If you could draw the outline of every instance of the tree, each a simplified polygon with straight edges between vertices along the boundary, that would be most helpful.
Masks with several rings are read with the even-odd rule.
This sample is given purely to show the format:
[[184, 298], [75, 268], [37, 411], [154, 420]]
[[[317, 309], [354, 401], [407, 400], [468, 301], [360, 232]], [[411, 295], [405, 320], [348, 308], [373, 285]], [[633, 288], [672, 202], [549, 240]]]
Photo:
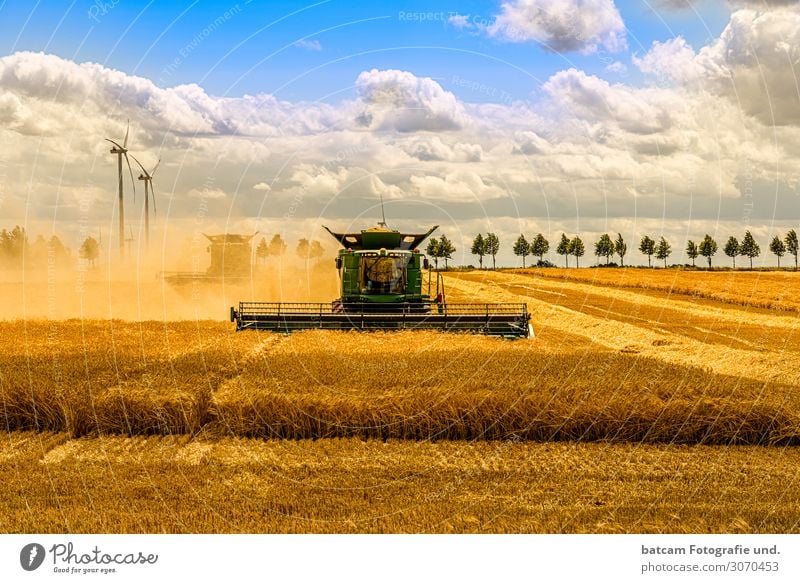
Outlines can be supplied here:
[[79, 250], [79, 254], [81, 258], [86, 260], [94, 267], [96, 259], [99, 257], [99, 243], [91, 236], [85, 239]]
[[515, 255], [522, 257], [522, 265], [524, 269], [526, 267], [525, 262], [525, 257], [531, 253], [531, 246], [522, 234], [521, 234], [516, 241], [513, 247], [513, 251]]
[[621, 233], [618, 233], [618, 236], [614, 243], [614, 250], [616, 254], [620, 256], [620, 266], [624, 266], [624, 257], [627, 252], [627, 244], [625, 243]]
[[496, 256], [499, 251], [500, 243], [498, 238], [495, 233], [489, 232], [485, 238], [486, 246], [486, 253], [492, 257], [493, 265], [492, 269], [496, 269]]
[[262, 237], [257, 245], [255, 253], [257, 261], [259, 261], [263, 264], [266, 263], [266, 259], [268, 255], [268, 246], [266, 241], [264, 237]]
[[478, 255], [479, 259], [479, 265], [480, 269], [484, 268], [482, 264], [484, 255], [487, 254], [487, 243], [480, 232], [473, 241], [471, 251], [472, 255]]
[[655, 246], [656, 244], [654, 240], [645, 235], [640, 241], [639, 250], [644, 254], [648, 256], [648, 267], [651, 267], [651, 257], [655, 252]]
[[550, 245], [546, 238], [540, 233], [536, 235], [533, 241], [530, 245], [530, 253], [535, 256], [538, 256], [541, 263], [543, 261], [543, 257], [549, 250]]
[[782, 256], [786, 253], [786, 247], [785, 243], [781, 240], [779, 236], [775, 236], [770, 244], [770, 249], [777, 257], [778, 264], [778, 268], [780, 268], [780, 260]]
[[666, 239], [662, 236], [659, 241], [655, 249], [655, 254], [657, 258], [664, 261], [664, 267], [667, 268], [667, 259], [671, 253], [671, 246]]
[[784, 240], [786, 247], [788, 253], [794, 256], [795, 260], [795, 268], [797, 271], [798, 265], [798, 237], [796, 231], [792, 228], [787, 234]]
[[16, 225], [10, 232], [4, 229], [0, 233], [0, 255], [3, 259], [8, 261], [17, 266], [21, 265], [22, 260], [28, 245], [28, 239], [24, 228]]
[[282, 239], [280, 234], [275, 234], [270, 241], [268, 248], [268, 254], [271, 256], [280, 256], [284, 254], [288, 246]]
[[740, 254], [741, 250], [741, 246], [738, 241], [735, 237], [731, 236], [728, 240], [723, 250], [726, 255], [732, 258], [733, 262], [733, 268], [736, 269], [735, 260], [736, 256]]
[[698, 246], [694, 241], [688, 240], [686, 249], [686, 253], [688, 257], [692, 260], [692, 266], [695, 267], [695, 261], [699, 254]]
[[52, 235], [47, 244], [48, 264], [55, 267], [63, 267], [68, 264], [71, 254], [70, 250], [65, 246], [57, 235]]
[[301, 238], [298, 242], [297, 246], [296, 251], [297, 256], [302, 259], [308, 259], [310, 250], [310, 243], [306, 238]]
[[426, 254], [434, 260], [435, 268], [438, 269], [438, 260], [440, 256], [440, 245], [439, 241], [435, 238], [431, 238], [428, 243], [426, 250]]
[[569, 254], [576, 256], [576, 267], [579, 267], [579, 258], [584, 255], [585, 251], [585, 247], [583, 241], [577, 236], [569, 242]]
[[448, 260], [452, 259], [452, 255], [455, 253], [456, 249], [452, 242], [443, 234], [439, 242], [439, 256], [444, 259], [445, 263], [445, 269], [448, 269]]
[[324, 248], [319, 241], [315, 240], [310, 241], [309, 258], [318, 258], [324, 256]]
[[708, 267], [711, 268], [711, 264], [713, 255], [715, 255], [718, 249], [718, 246], [716, 242], [710, 235], [706, 234], [703, 240], [699, 245], [699, 249], [700, 255], [707, 258], [708, 262]]
[[556, 250], [557, 254], [565, 256], [565, 267], [569, 268], [568, 267], [568, 258], [571, 253], [570, 252], [569, 247], [570, 241], [564, 233], [562, 233], [561, 238], [558, 245]]
[[603, 234], [595, 244], [595, 249], [594, 254], [599, 257], [605, 257], [608, 265], [611, 256], [614, 254], [614, 243], [608, 234]]
[[740, 255], [747, 256], [750, 260], [750, 268], [752, 271], [752, 261], [754, 257], [758, 257], [760, 254], [760, 248], [755, 240], [749, 230], [746, 232], [740, 247]]

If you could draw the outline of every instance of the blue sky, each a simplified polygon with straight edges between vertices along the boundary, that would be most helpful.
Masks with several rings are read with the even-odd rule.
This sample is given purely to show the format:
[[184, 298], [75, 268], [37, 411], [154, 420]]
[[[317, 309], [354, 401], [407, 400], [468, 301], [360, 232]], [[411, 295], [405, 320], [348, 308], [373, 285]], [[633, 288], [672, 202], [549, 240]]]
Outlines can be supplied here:
[[[466, 1], [433, 3], [421, 1], [356, 3], [333, 0], [321, 3], [252, 1], [228, 2], [147, 2], [103, 0], [66, 2], [43, 1], [36, 3], [6, 1], [0, 9], [0, 55], [24, 50], [49, 52], [77, 62], [94, 61], [130, 74], [146, 77], [163, 87], [197, 82], [209, 93], [217, 96], [270, 93], [287, 100], [336, 101], [352, 95], [351, 85], [361, 71], [374, 68], [408, 70], [419, 76], [432, 77], [465, 101], [498, 101], [530, 98], [554, 71], [571, 67], [607, 77], [611, 81], [620, 80], [603, 70], [611, 58], [630, 67], [630, 53], [644, 54], [655, 40], [663, 41], [680, 35], [697, 48], [719, 35], [730, 15], [722, 3], [700, 2], [690, 10], [681, 11], [658, 9], [657, 2], [623, 1], [616, 3], [627, 28], [629, 50], [613, 54], [552, 53], [530, 43], [508, 43], [471, 31], [461, 31], [447, 22], [448, 15], [457, 13], [469, 16], [469, 22], [489, 24], [499, 8], [499, 2]], [[453, 82], [454, 78], [478, 82], [498, 91], [474, 90]], [[320, 51], [293, 45], [302, 38], [320, 43]], [[417, 14], [433, 15], [433, 20], [411, 20]]]

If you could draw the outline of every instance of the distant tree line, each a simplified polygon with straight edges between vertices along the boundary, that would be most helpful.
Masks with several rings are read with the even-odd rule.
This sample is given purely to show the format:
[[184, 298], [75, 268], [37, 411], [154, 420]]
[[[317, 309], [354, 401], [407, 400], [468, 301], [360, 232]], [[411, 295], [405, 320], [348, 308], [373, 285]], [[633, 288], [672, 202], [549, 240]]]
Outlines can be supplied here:
[[63, 244], [59, 237], [55, 235], [46, 238], [40, 235], [32, 242], [29, 241], [25, 228], [17, 225], [11, 230], [4, 229], [0, 230], [0, 265], [5, 268], [40, 267], [51, 267], [60, 268], [67, 267], [71, 261], [71, 250]]
[[[262, 237], [256, 247], [255, 254], [257, 263], [266, 264], [268, 257], [279, 257], [285, 254], [288, 248], [288, 244], [283, 240], [280, 234], [275, 234], [268, 243], [265, 237]], [[296, 246], [295, 251], [298, 258], [305, 260], [315, 259], [324, 256], [325, 249], [319, 241], [301, 238]]]
[[[553, 266], [543, 258], [551, 249], [550, 243], [542, 233], [538, 233], [529, 240], [522, 233], [516, 240], [512, 249], [514, 254], [521, 258], [523, 269], [529, 256], [538, 257], [537, 266]], [[610, 262], [615, 256], [619, 258], [619, 265], [624, 267], [629, 248], [620, 232], [614, 237], [603, 233], [594, 244], [594, 253], [600, 262], [605, 258], [605, 265], [618, 265]], [[749, 267], [753, 268], [753, 259], [760, 256], [762, 250], [748, 229], [741, 242], [732, 235], [723, 247], [723, 252], [732, 259], [732, 265], [736, 269], [736, 257], [745, 257], [749, 259]], [[645, 234], [639, 241], [638, 250], [647, 257], [648, 266], [652, 267], [653, 258], [663, 262], [665, 269], [673, 250], [671, 244], [663, 235], [656, 240]], [[471, 253], [478, 257], [479, 267], [483, 269], [484, 257], [492, 257], [492, 267], [496, 268], [496, 256], [500, 248], [500, 241], [495, 233], [477, 234], [472, 242]], [[792, 229], [782, 238], [776, 235], [769, 244], [769, 249], [777, 258], [777, 266], [781, 267], [781, 259], [786, 255], [793, 256], [796, 270], [798, 266], [798, 239], [796, 231]], [[699, 256], [706, 259], [709, 269], [719, 248], [718, 243], [707, 233], [699, 243], [688, 239], [685, 250], [694, 267]], [[586, 247], [580, 236], [569, 237], [563, 232], [554, 252], [564, 257], [565, 267], [569, 267], [570, 257], [575, 257], [575, 266], [579, 267], [580, 258], [585, 255]], [[439, 259], [443, 259], [446, 267], [456, 250], [451, 241], [443, 234], [440, 239], [430, 238], [426, 252], [433, 260], [437, 269]]]

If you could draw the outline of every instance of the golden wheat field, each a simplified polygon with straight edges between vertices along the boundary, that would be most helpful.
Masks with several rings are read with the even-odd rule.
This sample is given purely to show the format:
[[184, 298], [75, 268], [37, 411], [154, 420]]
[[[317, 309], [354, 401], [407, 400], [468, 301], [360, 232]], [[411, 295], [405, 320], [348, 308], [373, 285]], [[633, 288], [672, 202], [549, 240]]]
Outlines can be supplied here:
[[716, 273], [681, 272], [679, 286], [664, 270], [647, 283], [645, 270], [547, 270], [456, 273], [445, 276], [448, 301], [528, 302], [537, 338], [518, 341], [430, 332], [369, 333], [310, 331], [290, 335], [234, 331], [231, 324], [217, 320], [12, 320], [0, 322], [0, 420], [6, 429], [0, 448], [0, 475], [7, 486], [0, 500], [0, 530], [7, 532], [790, 532], [800, 531], [800, 333], [800, 312], [792, 307], [790, 290], [798, 288], [798, 273], [753, 273], [731, 285]]

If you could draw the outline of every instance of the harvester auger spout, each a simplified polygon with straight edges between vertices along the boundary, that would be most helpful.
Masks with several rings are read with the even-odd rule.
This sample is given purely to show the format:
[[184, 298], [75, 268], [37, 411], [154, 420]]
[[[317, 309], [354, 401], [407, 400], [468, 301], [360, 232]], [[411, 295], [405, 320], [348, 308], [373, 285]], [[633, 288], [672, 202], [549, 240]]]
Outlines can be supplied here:
[[335, 260], [341, 283], [341, 297], [330, 303], [300, 303], [240, 302], [238, 308], [231, 307], [230, 317], [237, 330], [255, 329], [282, 332], [312, 329], [347, 330], [438, 330], [448, 332], [466, 332], [508, 337], [528, 337], [533, 335], [526, 303], [445, 303], [443, 280], [438, 272], [434, 291], [429, 273], [426, 289], [423, 289], [423, 274], [428, 265], [427, 259], [419, 252], [419, 246], [438, 226], [420, 234], [407, 234], [386, 228], [383, 222], [380, 227], [363, 230], [359, 233], [337, 233], [325, 228], [342, 246]]

